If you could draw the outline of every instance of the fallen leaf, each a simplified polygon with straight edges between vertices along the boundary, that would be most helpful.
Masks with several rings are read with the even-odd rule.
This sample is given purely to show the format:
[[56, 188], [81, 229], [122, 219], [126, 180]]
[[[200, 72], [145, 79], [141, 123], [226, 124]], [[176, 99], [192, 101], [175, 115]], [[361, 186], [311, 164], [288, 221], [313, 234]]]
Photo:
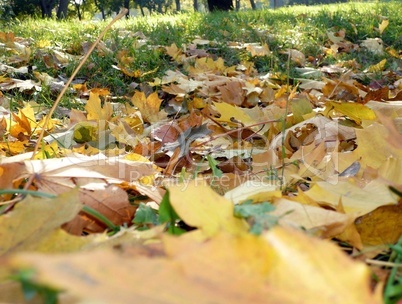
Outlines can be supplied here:
[[[133, 298], [142, 303], [181, 303], [185, 302], [198, 303], [244, 303], [248, 302], [263, 303], [357, 303], [381, 303], [380, 299], [373, 294], [369, 286], [370, 274], [369, 269], [362, 263], [353, 261], [334, 245], [322, 240], [311, 238], [300, 232], [277, 227], [259, 237], [246, 234], [235, 236], [222, 232], [209, 240], [200, 242], [183, 237], [164, 237], [163, 245], [131, 247], [130, 254], [122, 254], [116, 251], [101, 250], [63, 255], [23, 254], [18, 255], [9, 260], [8, 265], [14, 269], [30, 267], [36, 270], [35, 282], [63, 289], [83, 301], [125, 303], [131, 302]], [[289, 273], [296, 275], [289, 280]], [[156, 287], [160, 292], [155, 292]]]
[[99, 126], [99, 131], [101, 131], [105, 130], [106, 126], [106, 122], [110, 120], [112, 116], [113, 112], [113, 110], [112, 106], [109, 102], [105, 102], [102, 107], [102, 103], [98, 93], [93, 93], [91, 90], [89, 99], [85, 108], [86, 109], [88, 114], [87, 115], [88, 120], [94, 120], [98, 122]]
[[380, 36], [388, 26], [389, 25], [389, 21], [388, 19], [384, 19], [379, 25], [379, 30]]
[[190, 226], [199, 228], [206, 237], [210, 237], [222, 231], [226, 231], [233, 234], [239, 234], [246, 233], [248, 226], [244, 220], [234, 217], [233, 212], [234, 208], [232, 203], [212, 190], [203, 180], [190, 181], [188, 184], [183, 183], [179, 185], [168, 187], [170, 202], [174, 209], [182, 220]]
[[78, 197], [78, 189], [73, 189], [54, 198], [33, 197], [29, 196], [18, 203], [8, 215], [0, 217], [0, 255], [8, 254], [19, 251], [34, 249], [42, 240], [46, 238], [64, 223], [72, 219], [81, 210], [82, 205]]
[[363, 244], [369, 246], [386, 245], [395, 244], [402, 234], [402, 208], [401, 204], [396, 204], [398, 205], [382, 206], [363, 216], [358, 218], [356, 221], [356, 226], [359, 233], [360, 233]]
[[166, 114], [165, 111], [160, 109], [161, 102], [163, 101], [159, 98], [157, 93], [155, 92], [146, 97], [143, 92], [136, 92], [131, 100], [134, 106], [138, 107], [142, 115], [144, 120], [151, 123], [160, 121], [166, 118]]
[[355, 216], [348, 214], [344, 214], [331, 210], [327, 210], [323, 208], [301, 204], [285, 198], [277, 198], [274, 203], [275, 209], [271, 213], [271, 215], [279, 217], [279, 224], [283, 226], [288, 225], [292, 227], [299, 227], [306, 230], [310, 233], [317, 236], [330, 239], [344, 232], [348, 226], [352, 225], [355, 219]]
[[397, 203], [397, 197], [388, 188], [388, 186], [377, 180], [374, 180], [361, 188], [349, 181], [340, 181], [336, 184], [331, 184], [327, 182], [318, 182], [309, 190], [305, 192], [307, 196], [321, 204], [325, 204], [330, 206], [335, 209], [341, 201], [347, 214], [363, 215], [368, 213], [381, 206], [388, 205], [393, 205]]

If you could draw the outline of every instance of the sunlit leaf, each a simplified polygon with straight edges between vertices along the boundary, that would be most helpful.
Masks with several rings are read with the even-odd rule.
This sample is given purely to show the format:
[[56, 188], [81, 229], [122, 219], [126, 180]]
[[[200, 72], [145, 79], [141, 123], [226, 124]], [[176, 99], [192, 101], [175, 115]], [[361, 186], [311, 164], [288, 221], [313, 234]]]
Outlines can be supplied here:
[[155, 92], [146, 97], [143, 92], [136, 92], [133, 96], [131, 100], [134, 106], [138, 108], [141, 113], [144, 120], [148, 122], [156, 122], [162, 120], [166, 118], [166, 113], [162, 110], [160, 108], [162, 101], [158, 96], [159, 95]]
[[79, 201], [77, 188], [73, 190], [65, 193], [53, 199], [40, 197], [28, 197], [17, 204], [12, 212], [6, 216], [0, 216], [0, 255], [24, 250], [33, 249], [45, 238], [47, 237], [64, 223], [70, 220], [81, 210], [82, 206], [81, 202]]
[[234, 234], [239, 234], [247, 232], [247, 224], [241, 219], [234, 217], [233, 212], [234, 208], [232, 203], [216, 193], [210, 187], [205, 185], [203, 181], [199, 181], [195, 180], [190, 182], [169, 187], [170, 200], [173, 207], [182, 220], [190, 226], [199, 228], [206, 237], [215, 235], [220, 231], [227, 231]]

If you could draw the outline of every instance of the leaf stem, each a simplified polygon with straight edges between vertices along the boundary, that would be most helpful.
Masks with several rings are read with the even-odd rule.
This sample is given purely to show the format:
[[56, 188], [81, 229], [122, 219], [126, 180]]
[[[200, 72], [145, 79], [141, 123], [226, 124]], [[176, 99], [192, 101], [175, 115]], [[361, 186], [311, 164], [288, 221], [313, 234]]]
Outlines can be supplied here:
[[[86, 205], [82, 206], [82, 211], [91, 216], [102, 222], [104, 224], [110, 229], [114, 231], [118, 231], [121, 227], [117, 226], [106, 217], [102, 214], [100, 213], [96, 210]], [[10, 194], [29, 195], [42, 197], [47, 198], [56, 198], [57, 196], [53, 194], [31, 190], [19, 189], [1, 189], [0, 191], [0, 195], [6, 194]], [[0, 205], [4, 205], [9, 202], [5, 202], [7, 203], [0, 203]]]
[[91, 216], [102, 222], [104, 224], [110, 229], [115, 232], [119, 231], [121, 229], [119, 228], [121, 227], [117, 226], [106, 217], [102, 214], [100, 213], [96, 210], [86, 205], [84, 205], [82, 209], [82, 211]]
[[128, 10], [124, 7], [119, 14], [108, 24], [100, 34], [96, 40], [82, 59], [77, 67], [73, 72], [69, 79], [58, 96], [52, 107], [49, 112], [44, 123], [44, 126], [41, 131], [37, 140], [31, 159], [32, 160], [35, 156], [38, 151], [44, 136], [45, 131], [48, 124], [53, 114], [61, 100], [61, 99], [65, 93], [78, 72], [82, 67], [100, 41], [113, 24], [127, 14]]
[[[49, 198], [54, 198], [57, 196], [55, 195], [43, 192], [33, 191], [35, 190], [17, 189], [1, 189], [0, 191], [0, 195], [7, 194], [16, 194], [29, 195], [42, 197]], [[2, 204], [6, 204], [4, 203], [0, 203], [0, 205]]]

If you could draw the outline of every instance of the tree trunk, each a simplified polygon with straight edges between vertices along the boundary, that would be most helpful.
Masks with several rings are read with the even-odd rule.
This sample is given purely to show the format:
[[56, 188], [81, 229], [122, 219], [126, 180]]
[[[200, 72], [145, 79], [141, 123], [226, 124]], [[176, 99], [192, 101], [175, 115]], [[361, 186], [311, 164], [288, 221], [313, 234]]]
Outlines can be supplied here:
[[144, 10], [142, 5], [140, 5], [140, 10], [143, 17], [145, 16]]
[[52, 5], [51, 1], [45, 0], [41, 0], [40, 5], [41, 3], [42, 18], [51, 18], [52, 16]]
[[105, 20], [106, 18], [104, 7], [98, 0], [95, 0], [95, 6], [101, 11], [102, 19]]
[[175, 0], [176, 6], [176, 11], [178, 11], [178, 13], [181, 9], [181, 5], [180, 0]]
[[157, 12], [161, 14], [163, 14], [162, 3], [160, 2], [158, 2], [157, 7]]
[[59, 5], [57, 11], [57, 19], [65, 19], [67, 17], [68, 9], [69, 0], [60, 0], [59, 3]]
[[228, 11], [232, 9], [233, 9], [233, 4], [232, 0], [207, 0], [209, 12], [210, 11], [215, 11], [217, 10]]
[[126, 15], [126, 18], [128, 18], [130, 14], [130, 0], [124, 0], [124, 9], [125, 7], [128, 11]]
[[193, 5], [194, 11], [198, 11], [198, 0], [194, 0], [193, 3]]
[[76, 7], [78, 17], [80, 21], [82, 20], [82, 16], [81, 12], [80, 5], [75, 2], [74, 1], [75, 9]]
[[256, 5], [254, 0], [250, 0], [250, 3], [253, 10], [256, 10]]
[[236, 11], [239, 11], [240, 9], [240, 0], [235, 0]]

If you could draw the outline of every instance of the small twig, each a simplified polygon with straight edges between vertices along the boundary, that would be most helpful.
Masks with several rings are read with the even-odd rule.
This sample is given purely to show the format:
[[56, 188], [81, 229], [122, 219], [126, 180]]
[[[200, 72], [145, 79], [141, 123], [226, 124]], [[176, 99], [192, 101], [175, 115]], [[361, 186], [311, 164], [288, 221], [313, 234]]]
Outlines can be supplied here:
[[349, 70], [343, 74], [341, 76], [338, 82], [334, 87], [332, 91], [328, 97], [330, 99], [332, 98], [335, 93], [335, 92], [340, 85], [346, 77], [347, 76], [350, 74], [351, 70], [351, 69]]
[[402, 264], [398, 263], [395, 263], [386, 261], [382, 261], [370, 259], [366, 259], [365, 262], [368, 264], [384, 267], [389, 267], [402, 268]]
[[61, 99], [65, 93], [78, 72], [82, 67], [100, 41], [113, 24], [126, 15], [128, 11], [125, 7], [104, 29], [100, 34], [96, 40], [88, 51], [72, 74], [60, 93], [57, 98], [49, 112], [44, 123], [44, 126], [37, 140], [31, 159], [33, 159], [38, 151], [44, 136], [46, 130], [46, 126], [47, 126], [53, 114], [61, 100]]
[[[282, 132], [281, 144], [282, 164], [281, 176], [280, 181], [280, 189], [283, 190], [285, 169], [285, 163], [286, 151], [285, 144], [286, 124], [286, 120], [288, 116], [289, 110], [290, 96], [288, 96], [286, 100], [285, 108], [285, 112], [283, 116], [282, 125], [282, 129], [281, 134]], [[291, 50], [289, 49], [288, 59], [287, 64], [287, 74], [288, 72], [287, 79], [287, 88], [289, 94], [290, 80], [290, 70], [291, 54]]]

